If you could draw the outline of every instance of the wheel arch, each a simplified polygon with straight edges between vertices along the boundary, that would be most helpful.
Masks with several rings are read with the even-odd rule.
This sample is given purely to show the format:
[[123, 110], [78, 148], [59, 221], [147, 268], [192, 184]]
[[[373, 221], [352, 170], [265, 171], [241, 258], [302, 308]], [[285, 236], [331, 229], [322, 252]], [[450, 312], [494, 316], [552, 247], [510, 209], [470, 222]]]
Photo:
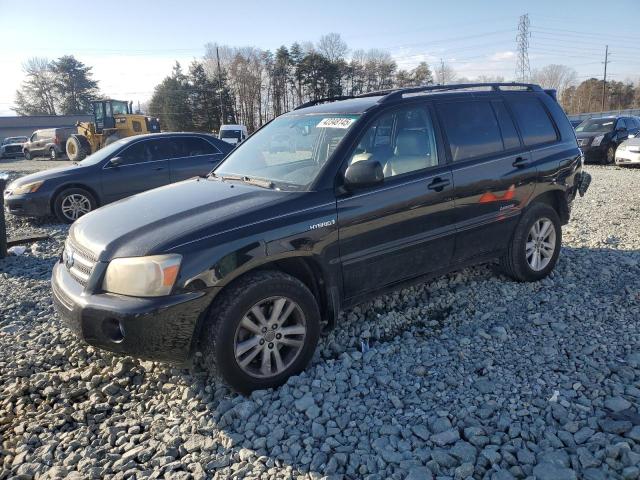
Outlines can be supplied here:
[[560, 189], [555, 189], [546, 191], [532, 198], [528, 205], [536, 203], [543, 203], [552, 207], [558, 214], [562, 225], [565, 225], [569, 222], [570, 212], [569, 204], [566, 197], [566, 193]]

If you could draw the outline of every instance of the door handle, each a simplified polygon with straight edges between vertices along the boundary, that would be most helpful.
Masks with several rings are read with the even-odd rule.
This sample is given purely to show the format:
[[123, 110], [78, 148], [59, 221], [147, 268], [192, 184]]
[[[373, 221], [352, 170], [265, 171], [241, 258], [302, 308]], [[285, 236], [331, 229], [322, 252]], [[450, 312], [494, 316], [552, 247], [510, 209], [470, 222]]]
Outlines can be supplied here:
[[512, 166], [518, 168], [522, 168], [528, 165], [529, 164], [529, 160], [527, 158], [521, 157], [517, 157], [513, 163]]
[[434, 190], [439, 192], [441, 191], [450, 184], [450, 180], [437, 177], [428, 185], [429, 190]]

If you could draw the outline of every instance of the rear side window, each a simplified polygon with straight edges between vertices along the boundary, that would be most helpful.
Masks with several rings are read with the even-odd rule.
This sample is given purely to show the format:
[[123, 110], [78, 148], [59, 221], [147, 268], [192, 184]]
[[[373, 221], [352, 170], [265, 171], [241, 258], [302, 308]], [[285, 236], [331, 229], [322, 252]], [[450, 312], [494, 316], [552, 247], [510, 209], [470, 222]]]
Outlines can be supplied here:
[[471, 102], [463, 102], [439, 104], [437, 108], [444, 125], [445, 131], [449, 144], [453, 161], [460, 161], [492, 154], [503, 152], [503, 144], [497, 118], [489, 101], [473, 101]]
[[204, 155], [211, 155], [221, 153], [218, 149], [202, 138], [196, 137], [188, 137], [184, 138], [176, 138], [172, 140], [175, 144], [178, 151], [178, 156], [183, 157], [188, 157]]
[[506, 150], [517, 148], [521, 146], [517, 131], [510, 115], [502, 101], [493, 101], [492, 104], [497, 117], [502, 136], [504, 148]]
[[530, 146], [556, 141], [558, 139], [556, 130], [546, 110], [538, 98], [522, 95], [509, 97], [508, 102], [515, 116], [519, 127], [522, 134], [525, 145]]

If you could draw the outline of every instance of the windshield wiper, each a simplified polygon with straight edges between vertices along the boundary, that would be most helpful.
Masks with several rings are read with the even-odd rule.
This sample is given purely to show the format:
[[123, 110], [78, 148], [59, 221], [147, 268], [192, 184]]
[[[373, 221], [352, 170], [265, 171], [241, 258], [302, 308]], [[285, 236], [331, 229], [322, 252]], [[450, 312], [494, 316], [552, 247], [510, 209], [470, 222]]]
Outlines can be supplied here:
[[265, 188], [273, 189], [274, 185], [272, 181], [255, 178], [252, 178], [248, 176], [234, 175], [221, 175], [218, 177], [224, 180], [239, 181], [241, 182], [258, 186]]

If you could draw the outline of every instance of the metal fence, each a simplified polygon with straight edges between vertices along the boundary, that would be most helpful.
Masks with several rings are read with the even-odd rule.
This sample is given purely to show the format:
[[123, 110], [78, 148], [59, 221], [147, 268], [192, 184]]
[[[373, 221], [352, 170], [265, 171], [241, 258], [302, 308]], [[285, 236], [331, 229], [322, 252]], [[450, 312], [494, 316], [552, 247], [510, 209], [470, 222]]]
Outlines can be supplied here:
[[572, 115], [568, 115], [569, 120], [585, 120], [591, 118], [597, 117], [616, 116], [625, 116], [627, 115], [640, 116], [640, 109], [627, 109], [623, 110], [613, 110], [601, 112], [592, 112]]

